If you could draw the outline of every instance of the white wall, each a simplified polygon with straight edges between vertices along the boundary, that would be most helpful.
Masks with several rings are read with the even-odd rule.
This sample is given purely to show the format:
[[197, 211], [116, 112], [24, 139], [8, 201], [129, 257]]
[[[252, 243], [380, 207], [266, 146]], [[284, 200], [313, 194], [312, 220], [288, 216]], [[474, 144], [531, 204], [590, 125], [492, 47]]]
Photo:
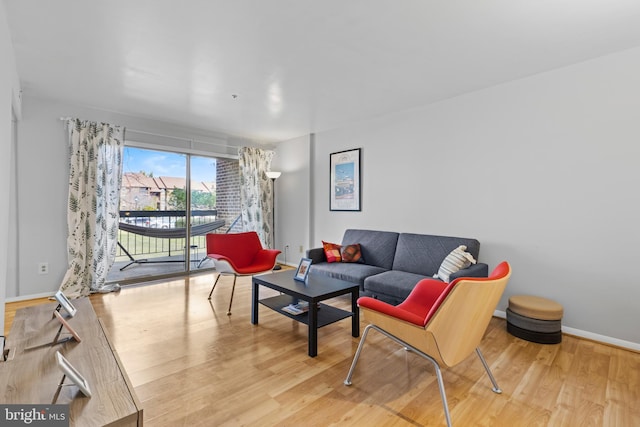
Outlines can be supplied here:
[[282, 251], [279, 257], [279, 262], [285, 262], [285, 250], [286, 252], [286, 263], [297, 266], [309, 245], [310, 209], [310, 175], [309, 171], [311, 143], [311, 136], [306, 136], [281, 143], [276, 148], [271, 170], [283, 171], [281, 177], [276, 180], [276, 248]]
[[[60, 111], [47, 114], [47, 108], [38, 109], [31, 99], [25, 97], [23, 101], [23, 117], [19, 124], [18, 131], [19, 136], [17, 169], [18, 177], [18, 214], [19, 218], [18, 231], [19, 242], [18, 249], [18, 283], [16, 287], [7, 291], [7, 297], [51, 295], [58, 288], [66, 270], [67, 263], [66, 248], [66, 209], [68, 182], [68, 155], [63, 124], [59, 119], [61, 115]], [[49, 274], [43, 275], [37, 273], [38, 262], [49, 262]]]
[[[7, 289], [7, 298], [20, 299], [49, 295], [57, 290], [67, 269], [66, 230], [66, 207], [68, 191], [68, 162], [67, 135], [61, 117], [74, 117], [125, 126], [127, 139], [135, 137], [136, 141], [147, 142], [152, 141], [167, 147], [175, 147], [182, 150], [214, 151], [224, 154], [236, 154], [238, 145], [255, 145], [255, 142], [222, 134], [177, 126], [170, 123], [153, 121], [34, 97], [27, 92], [24, 97], [22, 119], [19, 124], [18, 162], [17, 166], [19, 191], [18, 212], [19, 220], [18, 271], [19, 279], [17, 287]], [[152, 137], [144, 132], [194, 139], [196, 143], [178, 139]], [[39, 262], [49, 262], [49, 274], [38, 275], [37, 266]]]
[[19, 101], [20, 87], [16, 68], [13, 48], [5, 11], [4, 3], [0, 3], [0, 139], [0, 195], [5, 202], [1, 204], [0, 215], [0, 335], [3, 335], [6, 291], [12, 284], [8, 284], [8, 280], [14, 280], [15, 276], [9, 267], [9, 263], [15, 259], [9, 254], [15, 250], [15, 235], [12, 231], [12, 225], [10, 220], [15, 221], [11, 204], [12, 190], [15, 186], [14, 170], [11, 163], [14, 156], [12, 132], [12, 119], [14, 110], [19, 115], [20, 108]]
[[[567, 330], [640, 348], [640, 284], [636, 272], [636, 242], [640, 241], [640, 215], [638, 165], [640, 157], [640, 52], [638, 48], [441, 102], [437, 104], [317, 134], [312, 149], [309, 171], [312, 181], [312, 220], [307, 231], [301, 228], [299, 240], [309, 231], [311, 248], [319, 246], [321, 240], [340, 241], [345, 228], [366, 228], [478, 238], [481, 243], [480, 260], [494, 267], [499, 261], [508, 260], [515, 271], [498, 309], [505, 310], [510, 294], [532, 294], [553, 298], [565, 306], [563, 325]], [[328, 207], [329, 153], [362, 147], [362, 212], [330, 212]], [[282, 200], [288, 210], [295, 207], [302, 193], [295, 191]], [[297, 149], [289, 144], [279, 146], [279, 153]]]

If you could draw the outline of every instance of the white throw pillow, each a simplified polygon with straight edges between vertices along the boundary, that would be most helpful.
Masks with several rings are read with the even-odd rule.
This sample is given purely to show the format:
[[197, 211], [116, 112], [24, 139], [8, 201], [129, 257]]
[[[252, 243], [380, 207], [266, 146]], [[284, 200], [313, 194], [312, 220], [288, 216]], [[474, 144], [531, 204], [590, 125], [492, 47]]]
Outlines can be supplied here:
[[437, 273], [433, 277], [449, 283], [450, 275], [460, 270], [468, 267], [472, 264], [476, 264], [476, 261], [472, 255], [466, 251], [467, 247], [462, 245], [450, 252], [450, 253], [443, 261]]

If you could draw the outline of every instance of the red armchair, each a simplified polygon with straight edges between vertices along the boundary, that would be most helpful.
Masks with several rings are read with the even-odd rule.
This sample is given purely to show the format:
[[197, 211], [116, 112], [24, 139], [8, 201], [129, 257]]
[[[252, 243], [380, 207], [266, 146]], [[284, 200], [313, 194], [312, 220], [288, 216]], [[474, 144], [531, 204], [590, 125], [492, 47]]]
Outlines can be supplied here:
[[208, 298], [210, 300], [218, 281], [223, 274], [229, 274], [234, 276], [232, 291], [227, 315], [231, 315], [231, 309], [237, 276], [253, 275], [267, 272], [272, 270], [276, 263], [276, 257], [282, 251], [270, 249], [263, 249], [262, 245], [256, 232], [242, 232], [244, 233], [221, 234], [206, 234], [206, 241], [207, 257], [212, 259], [218, 274]]
[[366, 326], [344, 384], [349, 385], [369, 330], [374, 329], [411, 351], [429, 360], [434, 365], [447, 423], [451, 427], [451, 421], [440, 366], [452, 367], [467, 358], [474, 350], [480, 359], [493, 385], [493, 391], [497, 393], [501, 392], [478, 346], [510, 277], [511, 269], [507, 262], [502, 262], [493, 271], [488, 278], [459, 278], [448, 284], [432, 279], [424, 279], [419, 282], [404, 302], [396, 306], [368, 297], [361, 297], [358, 301], [363, 317], [370, 324]]

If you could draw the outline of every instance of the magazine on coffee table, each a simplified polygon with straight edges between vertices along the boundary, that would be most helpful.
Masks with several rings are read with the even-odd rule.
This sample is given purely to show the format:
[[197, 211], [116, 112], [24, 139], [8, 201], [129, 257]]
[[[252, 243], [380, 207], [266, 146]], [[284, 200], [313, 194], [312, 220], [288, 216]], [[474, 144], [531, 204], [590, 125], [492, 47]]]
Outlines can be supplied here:
[[309, 303], [305, 301], [301, 301], [296, 304], [290, 304], [284, 307], [282, 307], [282, 310], [290, 314], [297, 315], [302, 314], [307, 312], [309, 308]]

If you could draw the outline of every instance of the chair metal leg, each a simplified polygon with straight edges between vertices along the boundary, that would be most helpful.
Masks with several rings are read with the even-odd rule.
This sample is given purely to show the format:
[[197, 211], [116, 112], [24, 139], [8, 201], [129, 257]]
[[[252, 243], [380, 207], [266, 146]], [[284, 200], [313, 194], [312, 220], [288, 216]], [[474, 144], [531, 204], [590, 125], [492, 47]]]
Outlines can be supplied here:
[[234, 274], [234, 279], [233, 283], [231, 296], [228, 310], [227, 315], [231, 315], [231, 308], [233, 300], [234, 293], [236, 282], [237, 275]]
[[365, 327], [363, 332], [362, 337], [359, 344], [346, 379], [345, 378], [344, 384], [348, 386], [352, 384], [351, 379], [356, 365], [363, 347], [366, 338], [369, 331], [374, 325], [369, 325]]
[[419, 354], [431, 361], [435, 369], [436, 374], [440, 393], [443, 406], [445, 414], [446, 421], [448, 427], [451, 427], [452, 425], [451, 419], [446, 396], [443, 379], [440, 368], [437, 362], [432, 358], [422, 352], [418, 351]]
[[344, 382], [345, 385], [352, 385], [351, 380], [355, 366], [362, 350], [363, 344], [370, 329], [374, 329], [381, 333], [390, 339], [394, 341], [407, 350], [413, 351], [424, 358], [430, 361], [434, 366], [442, 402], [446, 420], [448, 427], [452, 427], [452, 424], [445, 391], [441, 370], [437, 361], [430, 356], [396, 337], [375, 325], [371, 324], [365, 327], [363, 334], [347, 377]]
[[221, 276], [221, 274], [219, 273], [215, 281], [211, 291], [208, 297], [209, 300], [211, 300], [212, 294], [217, 284], [217, 283]]
[[492, 391], [498, 394], [501, 394], [502, 392], [497, 383], [488, 365], [479, 348], [476, 348], [476, 352], [482, 363], [493, 385]]

